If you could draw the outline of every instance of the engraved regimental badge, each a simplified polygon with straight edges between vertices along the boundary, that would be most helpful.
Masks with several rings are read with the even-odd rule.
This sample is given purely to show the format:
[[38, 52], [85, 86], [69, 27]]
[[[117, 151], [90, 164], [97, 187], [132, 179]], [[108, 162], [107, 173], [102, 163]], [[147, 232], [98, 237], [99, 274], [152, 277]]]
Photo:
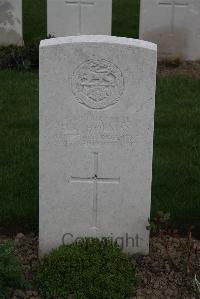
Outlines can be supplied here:
[[103, 109], [117, 103], [119, 99], [123, 92], [124, 86], [124, 81], [122, 73], [119, 68], [109, 61], [103, 60], [89, 60], [83, 63], [75, 69], [72, 78], [72, 89], [75, 96], [78, 101], [89, 108], [94, 109]]

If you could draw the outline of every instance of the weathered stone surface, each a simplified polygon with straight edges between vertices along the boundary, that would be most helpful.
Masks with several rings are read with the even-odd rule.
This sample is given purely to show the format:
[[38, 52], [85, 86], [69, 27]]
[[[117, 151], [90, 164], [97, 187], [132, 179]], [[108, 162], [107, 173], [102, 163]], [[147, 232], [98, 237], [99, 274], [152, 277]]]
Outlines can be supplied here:
[[42, 41], [40, 47], [40, 255], [63, 243], [69, 243], [80, 237], [88, 236], [97, 237], [108, 237], [119, 242], [124, 250], [131, 253], [135, 252], [148, 253], [149, 239], [149, 234], [146, 229], [150, 212], [153, 141], [154, 113], [157, 49], [155, 44], [137, 40], [104, 36], [79, 36], [53, 39]]
[[91, 34], [96, 35], [100, 34], [109, 35], [111, 34], [112, 14], [112, 0], [47, 0], [47, 7], [48, 29], [48, 34], [52, 35], [56, 37], [75, 35], [84, 34]]
[[140, 39], [147, 40], [158, 44], [158, 52], [159, 58], [179, 58], [189, 60], [195, 60], [200, 59], [200, 0], [141, 0], [140, 23]]
[[18, 233], [15, 238], [14, 242], [16, 246], [20, 246], [23, 245], [26, 240], [26, 238], [24, 234], [22, 233]]
[[2, 46], [15, 45], [22, 45], [23, 43], [22, 30], [22, 0], [0, 0], [0, 45]]

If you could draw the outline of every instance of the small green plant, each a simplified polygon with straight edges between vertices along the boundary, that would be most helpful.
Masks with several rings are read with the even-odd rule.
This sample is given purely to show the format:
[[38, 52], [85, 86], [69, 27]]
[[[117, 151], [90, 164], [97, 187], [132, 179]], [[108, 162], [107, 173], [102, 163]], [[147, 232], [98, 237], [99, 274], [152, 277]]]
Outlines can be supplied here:
[[[22, 46], [14, 46], [0, 47], [0, 69], [12, 69], [25, 70], [29, 70], [34, 69], [39, 67], [39, 48], [40, 40], [36, 40], [30, 43], [29, 43]], [[54, 37], [50, 35], [46, 38], [49, 39]]]
[[36, 43], [35, 43], [19, 47], [15, 46], [4, 47], [0, 47], [0, 69], [16, 69], [20, 70], [23, 69], [27, 70], [33, 68], [38, 68], [39, 64], [39, 42], [38, 42]]
[[170, 213], [169, 212], [165, 213], [162, 211], [158, 211], [155, 215], [151, 222], [150, 218], [149, 221], [149, 226], [147, 226], [147, 229], [150, 230], [154, 233], [155, 233], [160, 236], [163, 232], [163, 230], [166, 234], [169, 230]]
[[13, 289], [16, 288], [24, 288], [25, 286], [25, 280], [22, 271], [19, 259], [14, 255], [14, 252], [15, 248], [12, 242], [6, 242], [1, 244], [0, 245], [0, 297], [1, 299], [5, 299], [10, 298]]
[[38, 279], [42, 297], [50, 299], [57, 298], [92, 299], [121, 299], [126, 298], [130, 295], [135, 282], [135, 267], [129, 260], [126, 254], [122, 253], [121, 249], [117, 245], [106, 239], [101, 240], [97, 239], [87, 238], [69, 245], [63, 245], [56, 249], [50, 252], [50, 254], [45, 256], [41, 263], [38, 276]]

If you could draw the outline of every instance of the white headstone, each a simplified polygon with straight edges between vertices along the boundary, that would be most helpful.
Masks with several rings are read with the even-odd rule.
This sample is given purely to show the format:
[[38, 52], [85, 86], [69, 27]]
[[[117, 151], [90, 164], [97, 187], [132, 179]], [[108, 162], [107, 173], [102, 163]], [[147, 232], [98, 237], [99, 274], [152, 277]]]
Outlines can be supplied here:
[[146, 229], [150, 212], [153, 142], [154, 114], [157, 50], [155, 45], [151, 43], [132, 39], [103, 36], [80, 36], [76, 37], [59, 38], [42, 41], [40, 47], [40, 246], [40, 253], [43, 254], [64, 242], [65, 244], [74, 241], [79, 237], [107, 237], [117, 241], [126, 252], [135, 252], [148, 253], [149, 234]]
[[179, 58], [189, 60], [193, 60], [200, 59], [200, 0], [141, 0], [140, 23], [140, 39], [147, 40], [158, 44], [158, 54], [160, 58]]
[[2, 46], [17, 45], [22, 45], [23, 43], [22, 30], [22, 0], [0, 0], [0, 45]]
[[95, 35], [104, 34], [111, 35], [112, 9], [112, 0], [47, 0], [47, 4], [48, 34], [58, 37], [83, 34], [88, 34]]

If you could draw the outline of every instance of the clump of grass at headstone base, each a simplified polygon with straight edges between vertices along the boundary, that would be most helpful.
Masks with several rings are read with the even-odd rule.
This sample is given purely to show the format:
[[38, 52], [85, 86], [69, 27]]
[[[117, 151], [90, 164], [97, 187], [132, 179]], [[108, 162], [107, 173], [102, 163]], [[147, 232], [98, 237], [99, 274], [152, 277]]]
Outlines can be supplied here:
[[45, 256], [41, 263], [38, 276], [40, 287], [41, 295], [45, 298], [51, 299], [56, 298], [67, 298], [71, 295], [76, 299], [103, 299], [119, 299], [128, 298], [133, 290], [133, 287], [135, 283], [135, 267], [129, 260], [126, 254], [123, 253], [117, 244], [113, 244], [110, 240], [105, 239], [101, 240], [97, 239], [87, 238], [68, 245], [63, 245], [56, 249], [52, 250], [49, 254]]

